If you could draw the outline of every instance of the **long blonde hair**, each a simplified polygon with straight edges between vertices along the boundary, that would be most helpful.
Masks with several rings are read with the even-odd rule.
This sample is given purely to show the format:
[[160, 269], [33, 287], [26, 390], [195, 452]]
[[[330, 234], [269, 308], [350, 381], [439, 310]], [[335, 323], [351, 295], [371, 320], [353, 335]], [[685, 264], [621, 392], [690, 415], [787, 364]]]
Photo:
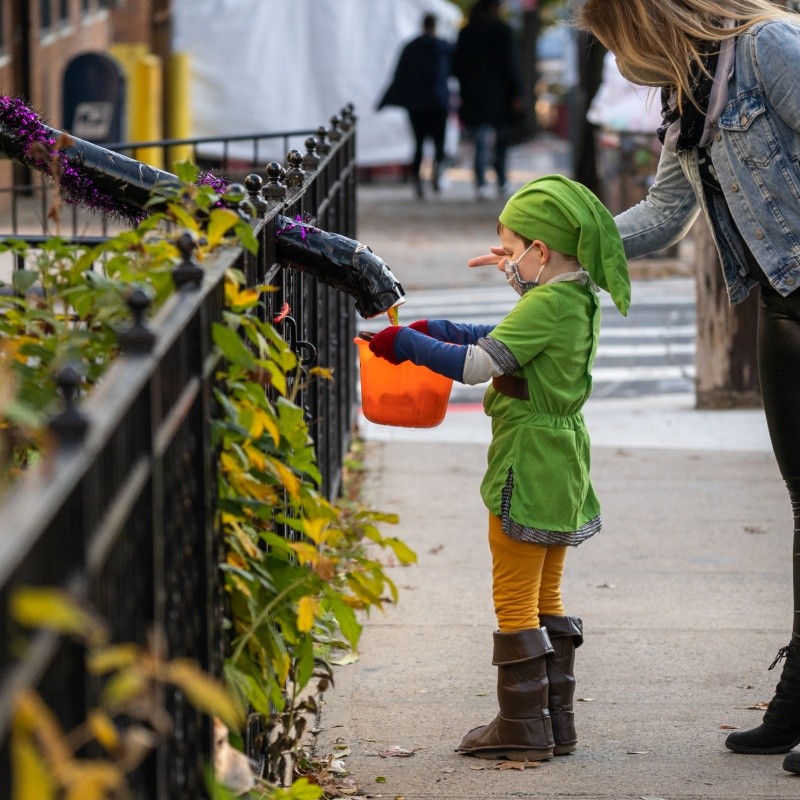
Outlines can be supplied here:
[[709, 45], [739, 34], [758, 22], [771, 19], [788, 19], [800, 23], [800, 15], [780, 8], [768, 0], [587, 0], [576, 10], [575, 19], [579, 27], [592, 33], [627, 66], [646, 72], [664, 75], [668, 84], [676, 87], [678, 108], [682, 109], [687, 97], [692, 103], [692, 76], [706, 71], [702, 61]]

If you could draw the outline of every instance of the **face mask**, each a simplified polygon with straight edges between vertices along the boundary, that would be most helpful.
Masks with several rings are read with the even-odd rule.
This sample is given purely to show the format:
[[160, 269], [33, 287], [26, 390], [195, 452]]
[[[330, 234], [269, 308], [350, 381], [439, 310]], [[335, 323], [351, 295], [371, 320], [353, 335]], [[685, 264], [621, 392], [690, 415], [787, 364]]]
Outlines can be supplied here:
[[507, 282], [514, 290], [520, 296], [539, 285], [539, 279], [546, 264], [543, 263], [537, 277], [532, 281], [525, 281], [521, 279], [518, 269], [518, 264], [534, 245], [531, 244], [520, 256], [517, 260], [506, 259], [504, 266], [504, 270]]
[[623, 61], [616, 59], [617, 66], [620, 73], [625, 79], [632, 83], [644, 86], [661, 87], [670, 83], [669, 79], [658, 71], [628, 65]]

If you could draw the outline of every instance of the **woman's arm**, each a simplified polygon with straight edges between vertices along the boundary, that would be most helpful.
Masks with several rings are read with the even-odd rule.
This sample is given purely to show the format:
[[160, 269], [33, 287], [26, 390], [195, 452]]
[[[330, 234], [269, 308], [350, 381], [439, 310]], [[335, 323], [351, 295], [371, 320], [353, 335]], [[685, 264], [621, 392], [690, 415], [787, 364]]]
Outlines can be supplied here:
[[752, 54], [758, 76], [764, 88], [766, 98], [783, 122], [789, 127], [800, 133], [800, 80], [798, 80], [798, 70], [800, 66], [800, 26], [796, 24], [775, 23], [765, 25], [753, 35]]
[[645, 199], [638, 204], [616, 216], [615, 221], [621, 236], [627, 258], [632, 258], [665, 248], [680, 240], [690, 229], [698, 214], [700, 209], [694, 190], [685, 176], [678, 157], [663, 148], [655, 179]]

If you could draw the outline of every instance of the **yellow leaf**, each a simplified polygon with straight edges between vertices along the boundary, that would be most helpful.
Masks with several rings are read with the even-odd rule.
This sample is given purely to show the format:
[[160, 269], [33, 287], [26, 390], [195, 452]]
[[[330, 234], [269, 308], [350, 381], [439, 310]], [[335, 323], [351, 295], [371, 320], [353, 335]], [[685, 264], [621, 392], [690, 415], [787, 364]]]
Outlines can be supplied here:
[[275, 459], [270, 459], [271, 469], [284, 487], [292, 497], [296, 498], [299, 494], [300, 482], [299, 478], [285, 465]]
[[192, 662], [185, 659], [180, 659], [166, 664], [167, 680], [182, 690], [191, 704], [202, 711], [209, 714], [219, 716], [231, 730], [241, 730], [242, 721], [239, 710], [230, 695], [221, 683], [205, 673]]
[[147, 690], [147, 682], [144, 676], [136, 671], [129, 669], [115, 675], [105, 686], [103, 692], [104, 704], [112, 711], [125, 707], [127, 703]]
[[323, 367], [315, 366], [309, 370], [310, 375], [316, 376], [326, 380], [332, 381], [334, 378], [334, 374], [332, 369]]
[[309, 538], [317, 544], [323, 542], [325, 538], [324, 533], [329, 521], [322, 517], [316, 517], [314, 518], [308, 518], [304, 520], [304, 531], [306, 535]]
[[124, 776], [120, 769], [111, 763], [103, 761], [76, 761], [70, 764], [64, 779], [67, 789], [64, 800], [106, 800], [112, 793], [116, 793], [124, 784]]
[[208, 247], [213, 248], [219, 244], [226, 233], [238, 223], [240, 219], [236, 213], [229, 209], [223, 209], [219, 208], [212, 211], [209, 216], [209, 221], [206, 232]]
[[302, 565], [303, 564], [314, 564], [317, 560], [319, 556], [317, 548], [313, 545], [309, 543], [300, 541], [296, 542], [289, 541], [287, 544], [297, 555]]
[[315, 618], [319, 608], [319, 601], [315, 598], [308, 596], [301, 598], [298, 604], [297, 619], [298, 631], [306, 633], [311, 631], [313, 627]]
[[242, 569], [246, 569], [248, 565], [244, 558], [239, 554], [231, 550], [227, 555], [227, 563], [235, 567]]
[[56, 787], [53, 778], [31, 736], [23, 734], [15, 730], [12, 734], [11, 746], [12, 800], [56, 800]]
[[254, 479], [249, 476], [242, 476], [238, 481], [242, 494], [249, 496], [266, 503], [271, 503], [275, 501], [276, 495], [274, 488], [268, 484]]
[[223, 521], [228, 529], [229, 529], [246, 554], [252, 559], [261, 560], [262, 552], [257, 545], [239, 523], [232, 515], [227, 515], [223, 514]]
[[96, 741], [109, 753], [115, 756], [119, 754], [121, 747], [121, 743], [118, 731], [113, 721], [109, 715], [100, 709], [94, 709], [89, 712], [87, 720], [90, 729]]
[[15, 699], [14, 715], [12, 725], [13, 730], [19, 733], [31, 733], [35, 735], [43, 754], [56, 773], [71, 759], [71, 751], [64, 734], [54, 714], [35, 691], [27, 690], [20, 693]]
[[228, 473], [241, 471], [241, 467], [237, 459], [234, 458], [231, 454], [222, 452], [220, 456], [220, 464], [224, 472]]
[[[263, 472], [266, 465], [266, 461], [264, 453], [252, 444], [245, 445], [244, 450], [251, 464], [257, 469]], [[260, 435], [260, 431], [263, 430], [263, 425], [259, 424], [260, 429], [258, 434], [254, 434], [252, 426], [249, 434], [254, 438], [258, 438]]]
[[129, 644], [114, 646], [92, 652], [88, 656], [88, 670], [94, 674], [105, 674], [109, 672], [133, 665], [141, 655], [141, 650], [137, 645]]
[[106, 632], [102, 623], [80, 607], [65, 591], [43, 587], [19, 587], [12, 596], [10, 606], [11, 613], [16, 622], [30, 628], [48, 629], [59, 633], [73, 635], [98, 643], [106, 639]]
[[278, 425], [273, 416], [262, 410], [258, 410], [258, 415], [263, 427], [270, 435], [276, 447], [279, 444], [281, 435]]

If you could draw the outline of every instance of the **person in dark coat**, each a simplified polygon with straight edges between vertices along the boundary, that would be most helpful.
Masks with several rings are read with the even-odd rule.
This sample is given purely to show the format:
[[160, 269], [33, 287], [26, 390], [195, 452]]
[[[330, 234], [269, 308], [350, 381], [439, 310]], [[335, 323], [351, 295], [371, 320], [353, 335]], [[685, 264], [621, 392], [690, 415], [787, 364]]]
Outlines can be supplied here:
[[420, 174], [425, 140], [431, 139], [434, 146], [434, 158], [432, 174], [432, 184], [434, 191], [438, 192], [445, 159], [445, 135], [449, 104], [448, 80], [451, 68], [452, 44], [436, 35], [437, 17], [429, 12], [423, 19], [423, 32], [403, 47], [391, 82], [378, 106], [379, 110], [387, 106], [399, 106], [407, 110], [415, 141], [415, 148], [412, 169], [418, 196], [424, 197], [424, 189]]
[[513, 32], [508, 24], [501, 19], [502, 0], [478, 0], [471, 10], [469, 21], [459, 34], [453, 57], [453, 72], [460, 84], [461, 104], [459, 108], [459, 115], [468, 136], [474, 144], [474, 168], [476, 187], [480, 199], [487, 196], [486, 168], [489, 164], [490, 138], [494, 133], [493, 165], [497, 180], [497, 190], [501, 197], [507, 195], [507, 153], [514, 121], [522, 111], [522, 85], [514, 50]]

